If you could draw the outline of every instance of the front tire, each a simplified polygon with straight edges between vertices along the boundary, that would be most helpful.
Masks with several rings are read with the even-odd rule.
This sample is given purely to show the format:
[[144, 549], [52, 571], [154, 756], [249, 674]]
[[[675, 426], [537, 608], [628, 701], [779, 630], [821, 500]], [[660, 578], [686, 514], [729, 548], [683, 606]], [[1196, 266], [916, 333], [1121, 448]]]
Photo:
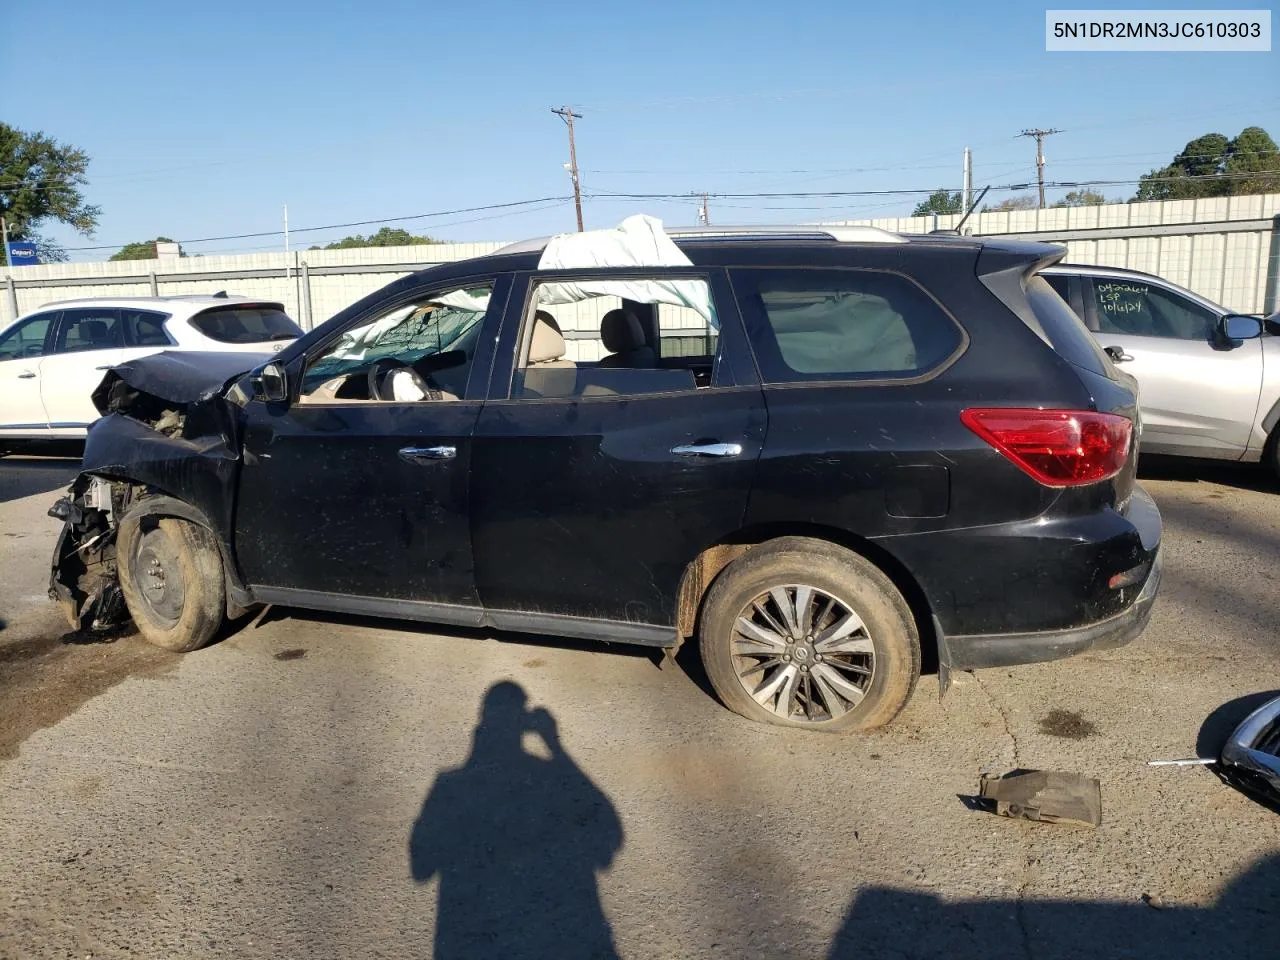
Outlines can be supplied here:
[[132, 619], [143, 637], [155, 645], [176, 652], [192, 651], [209, 644], [224, 621], [225, 589], [220, 551], [212, 533], [202, 526], [177, 518], [144, 517], [122, 521], [117, 546], [118, 580]]
[[726, 706], [747, 718], [773, 724], [832, 732], [871, 730], [889, 723], [909, 700], [920, 671], [920, 644], [915, 622], [902, 595], [884, 573], [864, 557], [824, 541], [786, 536], [753, 549], [729, 566], [712, 585], [704, 605], [699, 641], [704, 666], [712, 685]]

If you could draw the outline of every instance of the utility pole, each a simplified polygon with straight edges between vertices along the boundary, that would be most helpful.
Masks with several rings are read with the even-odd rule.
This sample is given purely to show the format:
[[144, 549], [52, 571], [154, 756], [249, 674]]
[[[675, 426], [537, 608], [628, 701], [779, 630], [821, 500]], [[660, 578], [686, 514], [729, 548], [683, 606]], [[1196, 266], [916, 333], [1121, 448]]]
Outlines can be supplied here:
[[4, 217], [0, 215], [0, 235], [2, 233], [6, 266], [11, 269], [12, 265], [7, 228], [7, 223]]
[[709, 216], [708, 193], [701, 193], [701, 204], [698, 211], [698, 221], [701, 226], [710, 226]]
[[962, 204], [962, 213], [967, 212], [972, 204], [972, 160], [970, 148], [965, 147], [963, 154]]
[[1043, 140], [1047, 136], [1062, 132], [1058, 129], [1023, 129], [1018, 136], [1035, 138], [1036, 143], [1036, 159], [1039, 193], [1039, 199], [1038, 206], [1040, 210], [1045, 208], [1044, 170], [1045, 162], [1043, 151]]
[[284, 247], [284, 251], [287, 256], [290, 250], [289, 237], [288, 212], [287, 204], [283, 204], [283, 225]]
[[573, 184], [578, 233], [584, 230], [582, 211], [579, 170], [576, 159], [576, 150], [574, 132], [574, 119], [581, 119], [582, 115], [575, 113], [569, 105], [558, 109], [552, 108], [551, 112], [561, 117], [565, 122], [568, 129], [569, 151], [570, 158], [568, 167]]

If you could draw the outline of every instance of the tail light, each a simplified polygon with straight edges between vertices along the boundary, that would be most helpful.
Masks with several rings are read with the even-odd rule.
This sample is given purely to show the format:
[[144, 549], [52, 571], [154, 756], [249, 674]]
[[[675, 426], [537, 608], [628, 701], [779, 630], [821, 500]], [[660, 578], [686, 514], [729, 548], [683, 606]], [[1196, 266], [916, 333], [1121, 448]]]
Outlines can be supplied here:
[[1128, 418], [1113, 414], [1089, 411], [1015, 408], [970, 408], [961, 412], [961, 419], [967, 427], [1040, 483], [1056, 487], [1079, 486], [1109, 479], [1120, 473], [1128, 454], [1133, 424]]

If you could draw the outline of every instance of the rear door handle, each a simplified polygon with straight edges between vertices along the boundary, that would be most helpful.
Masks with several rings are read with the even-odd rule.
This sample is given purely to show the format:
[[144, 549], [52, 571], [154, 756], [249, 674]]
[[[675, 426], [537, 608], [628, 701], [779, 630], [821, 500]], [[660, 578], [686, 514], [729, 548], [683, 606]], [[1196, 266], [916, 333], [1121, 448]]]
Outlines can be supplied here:
[[407, 447], [399, 449], [398, 454], [401, 459], [411, 463], [421, 463], [429, 461], [450, 460], [456, 458], [457, 450], [455, 446], [435, 446], [431, 447]]
[[741, 456], [743, 450], [742, 445], [737, 443], [706, 442], [700, 443], [678, 445], [671, 448], [670, 452], [675, 455], [683, 457], [696, 458], [712, 457], [721, 458]]
[[36, 377], [38, 375], [36, 373], [27, 371], [29, 372], [24, 372], [17, 375], [17, 379], [31, 379]]

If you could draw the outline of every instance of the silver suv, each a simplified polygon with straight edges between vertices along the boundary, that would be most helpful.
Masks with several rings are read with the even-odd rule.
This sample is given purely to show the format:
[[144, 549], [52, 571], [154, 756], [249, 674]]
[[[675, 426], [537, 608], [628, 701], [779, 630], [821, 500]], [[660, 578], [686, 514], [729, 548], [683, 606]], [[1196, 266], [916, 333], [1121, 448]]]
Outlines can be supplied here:
[[1041, 274], [1073, 308], [1109, 355], [1140, 382], [1144, 452], [1251, 462], [1263, 461], [1279, 475], [1280, 467], [1280, 325], [1257, 317], [1237, 314], [1167, 280], [1137, 271], [1106, 267], [1060, 264], [1045, 269]]

